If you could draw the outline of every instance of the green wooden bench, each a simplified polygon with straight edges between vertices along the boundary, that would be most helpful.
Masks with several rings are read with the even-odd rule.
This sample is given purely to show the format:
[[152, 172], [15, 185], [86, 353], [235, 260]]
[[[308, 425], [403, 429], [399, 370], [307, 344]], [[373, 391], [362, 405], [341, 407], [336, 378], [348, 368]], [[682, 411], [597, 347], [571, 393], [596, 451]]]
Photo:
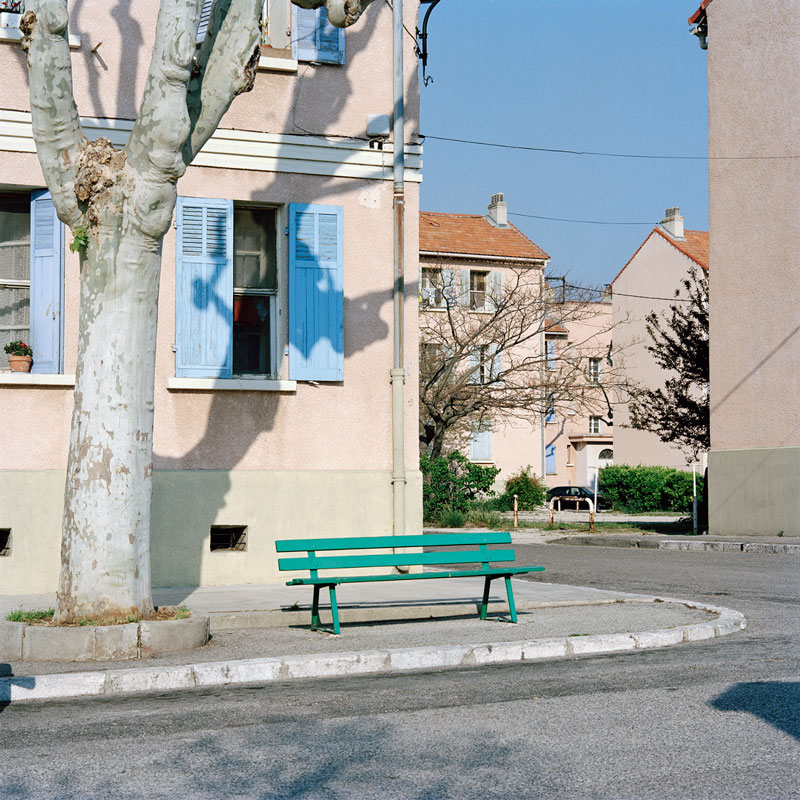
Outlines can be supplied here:
[[[511, 622], [518, 621], [510, 579], [512, 575], [543, 571], [541, 566], [513, 566], [491, 567], [492, 563], [515, 561], [513, 549], [488, 549], [487, 545], [511, 544], [511, 533], [498, 533], [455, 533], [368, 537], [320, 538], [275, 541], [277, 553], [306, 553], [302, 556], [278, 558], [279, 571], [309, 570], [310, 576], [287, 581], [287, 586], [312, 585], [314, 590], [311, 617], [311, 631], [320, 628], [319, 595], [321, 587], [329, 587], [334, 633], [340, 632], [336, 587], [341, 584], [386, 581], [403, 581], [466, 577], [485, 577], [484, 590], [479, 616], [486, 619], [491, 581], [504, 577]], [[447, 570], [383, 574], [330, 575], [320, 576], [319, 571], [331, 571], [356, 568], [431, 566], [439, 564], [477, 564], [475, 569]], [[461, 546], [473, 548], [468, 550], [404, 553], [370, 553], [364, 551], [427, 547], [432, 546]], [[334, 555], [316, 555], [327, 551], [339, 551]]]

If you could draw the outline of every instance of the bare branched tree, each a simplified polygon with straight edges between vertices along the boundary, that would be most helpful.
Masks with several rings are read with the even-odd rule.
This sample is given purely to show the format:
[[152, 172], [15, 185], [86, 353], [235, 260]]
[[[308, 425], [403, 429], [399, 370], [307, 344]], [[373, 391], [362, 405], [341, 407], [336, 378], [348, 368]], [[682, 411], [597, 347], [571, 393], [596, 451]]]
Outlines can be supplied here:
[[[153, 612], [149, 550], [155, 348], [162, 239], [171, 222], [176, 201], [176, 183], [214, 131], [235, 97], [253, 87], [260, 50], [262, 0], [214, 0], [208, 32], [198, 49], [196, 42], [203, 0], [161, 0], [155, 40], [140, 110], [126, 147], [117, 150], [106, 138], [88, 142], [81, 129], [72, 86], [67, 0], [27, 0], [21, 26], [29, 69], [33, 131], [41, 166], [59, 218], [72, 229], [81, 264], [78, 360], [63, 519], [61, 565], [56, 620], [62, 624], [83, 617], [99, 619], [132, 613], [147, 615]], [[305, 8], [328, 7], [330, 21], [341, 28], [354, 22], [371, 0], [293, 0]]]
[[[551, 409], [593, 414], [611, 422], [611, 394], [620, 390], [624, 382], [620, 369], [612, 366], [607, 346], [597, 343], [612, 325], [598, 324], [597, 301], [602, 295], [596, 290], [560, 285], [557, 292], [543, 284], [541, 272], [504, 263], [502, 281], [477, 293], [459, 285], [456, 269], [446, 263], [425, 269], [420, 295], [420, 440], [421, 450], [436, 458], [446, 446], [459, 446], [476, 427], [491, 426], [513, 418], [537, 418]], [[603, 363], [602, 382], [589, 372], [589, 358]], [[543, 349], [543, 333], [548, 343]]]
[[678, 445], [687, 454], [687, 462], [696, 460], [701, 452], [710, 448], [709, 364], [708, 276], [698, 269], [691, 269], [688, 277], [682, 283], [684, 293], [677, 289], [674, 296], [681, 300], [673, 303], [662, 317], [653, 312], [646, 317], [647, 331], [651, 343], [646, 347], [656, 362], [668, 374], [662, 389], [639, 388], [630, 406], [632, 427], [656, 433], [662, 441]]

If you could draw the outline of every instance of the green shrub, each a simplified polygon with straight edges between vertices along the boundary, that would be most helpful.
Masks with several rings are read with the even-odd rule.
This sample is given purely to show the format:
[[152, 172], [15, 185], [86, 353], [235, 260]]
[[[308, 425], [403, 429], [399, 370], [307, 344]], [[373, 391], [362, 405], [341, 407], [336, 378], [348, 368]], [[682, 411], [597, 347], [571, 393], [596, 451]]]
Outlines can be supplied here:
[[444, 508], [436, 521], [438, 527], [447, 528], [460, 528], [464, 526], [467, 520], [467, 516], [463, 511], [452, 508]]
[[[683, 471], [675, 471], [668, 475], [664, 483], [662, 499], [665, 509], [685, 513], [692, 513], [693, 476], [691, 472]], [[703, 494], [703, 475], [697, 475], [697, 489], [698, 505]]]
[[500, 514], [495, 511], [478, 506], [474, 506], [468, 511], [467, 520], [469, 523], [478, 527], [483, 527], [493, 530], [502, 530], [506, 525]]
[[[627, 513], [642, 513], [658, 511], [668, 511], [689, 512], [692, 506], [692, 473], [659, 466], [646, 466], [612, 465], [601, 470], [599, 488], [605, 498], [611, 502], [614, 507]], [[698, 497], [702, 488], [702, 480], [698, 477]]]
[[440, 520], [443, 514], [452, 510], [466, 514], [470, 501], [493, 493], [491, 488], [500, 469], [493, 467], [487, 467], [474, 464], [458, 452], [458, 451], [431, 460], [426, 454], [420, 457], [420, 468], [423, 475], [423, 512], [425, 520]]
[[505, 492], [497, 500], [497, 510], [513, 510], [513, 495], [518, 495], [518, 509], [523, 510], [532, 510], [545, 503], [547, 488], [532, 471], [533, 467], [529, 465], [507, 480]]

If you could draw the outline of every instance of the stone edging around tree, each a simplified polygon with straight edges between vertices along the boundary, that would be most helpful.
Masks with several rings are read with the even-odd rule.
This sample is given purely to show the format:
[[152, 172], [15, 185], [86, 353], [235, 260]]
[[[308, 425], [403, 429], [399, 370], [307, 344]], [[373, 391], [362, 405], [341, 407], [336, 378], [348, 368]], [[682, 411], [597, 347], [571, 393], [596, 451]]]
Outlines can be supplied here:
[[207, 644], [210, 634], [210, 619], [208, 615], [192, 614], [192, 616], [177, 620], [147, 620], [120, 625], [63, 627], [31, 624], [26, 622], [0, 621], [0, 660], [47, 661], [101, 661], [142, 659], [166, 653], [194, 649]]

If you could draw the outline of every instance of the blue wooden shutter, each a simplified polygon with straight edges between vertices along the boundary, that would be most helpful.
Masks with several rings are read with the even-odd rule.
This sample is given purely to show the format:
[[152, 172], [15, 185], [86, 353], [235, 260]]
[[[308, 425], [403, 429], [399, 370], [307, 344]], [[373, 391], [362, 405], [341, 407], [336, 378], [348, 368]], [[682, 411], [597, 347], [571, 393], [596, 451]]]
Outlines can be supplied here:
[[178, 197], [177, 204], [176, 318], [175, 323], [176, 377], [228, 378], [232, 375], [233, 275], [232, 265], [233, 249], [233, 202], [225, 199], [203, 199]]
[[57, 217], [51, 195], [46, 191], [36, 191], [31, 194], [30, 275], [31, 282], [30, 299], [30, 315], [31, 345], [33, 349], [33, 373], [60, 373], [64, 364], [62, 359], [64, 244], [64, 227]]
[[292, 45], [293, 57], [298, 60], [307, 61], [315, 61], [341, 64], [345, 62], [345, 42], [344, 29], [335, 27], [329, 22], [326, 8], [314, 9], [308, 9], [292, 6]]
[[502, 302], [503, 293], [502, 292], [502, 283], [503, 275], [501, 271], [495, 270], [490, 273], [489, 280], [489, 288], [487, 306], [488, 310], [495, 311]]
[[459, 272], [459, 303], [466, 308], [470, 306], [470, 269], [461, 269]]
[[491, 364], [489, 373], [491, 381], [502, 383], [500, 379], [502, 371], [502, 352], [500, 349], [499, 345], [494, 344], [490, 346], [489, 350], [491, 358], [490, 364]]
[[546, 363], [547, 369], [554, 369], [555, 365], [555, 340], [546, 340]]
[[472, 432], [470, 438], [470, 461], [491, 461], [491, 431], [489, 428], [477, 427]]
[[554, 474], [556, 471], [556, 460], [555, 445], [551, 444], [546, 446], [545, 454], [546, 462], [545, 470], [547, 474]]
[[457, 298], [456, 275], [454, 269], [442, 269], [442, 291], [443, 301], [442, 305], [448, 307], [454, 307], [457, 303]]
[[296, 380], [343, 381], [344, 352], [343, 261], [343, 208], [336, 206], [289, 204], [289, 366], [290, 378]]
[[201, 44], [205, 38], [210, 22], [213, 0], [203, 0], [198, 28], [196, 36], [196, 43]]

